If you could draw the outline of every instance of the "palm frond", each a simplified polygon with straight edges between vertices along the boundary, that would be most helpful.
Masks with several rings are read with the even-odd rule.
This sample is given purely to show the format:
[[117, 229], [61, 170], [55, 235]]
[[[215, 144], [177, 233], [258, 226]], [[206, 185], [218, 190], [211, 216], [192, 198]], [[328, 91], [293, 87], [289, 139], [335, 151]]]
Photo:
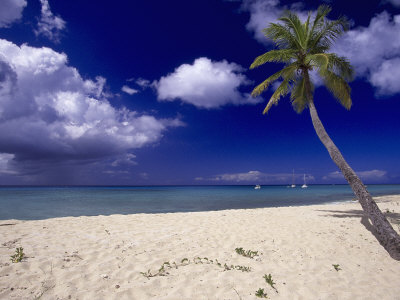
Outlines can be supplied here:
[[333, 72], [328, 70], [324, 70], [319, 72], [320, 75], [323, 79], [325, 85], [328, 89], [339, 102], [343, 106], [347, 109], [351, 109], [352, 101], [350, 95], [351, 89], [347, 82], [340, 76], [337, 75]]
[[260, 84], [254, 88], [251, 94], [254, 98], [255, 97], [259, 95], [268, 88], [269, 85], [273, 82], [277, 80], [281, 77], [286, 78], [293, 78], [296, 73], [297, 68], [297, 64], [292, 64], [275, 73], [269, 77]]
[[321, 26], [321, 22], [323, 25], [323, 22], [324, 18], [328, 15], [331, 10], [331, 9], [328, 5], [324, 5], [324, 4], [318, 7], [316, 15], [314, 19], [313, 25], [310, 31], [311, 33], [315, 31], [316, 29], [317, 28]]
[[290, 97], [292, 104], [293, 107], [297, 113], [301, 113], [307, 105], [307, 104], [310, 99], [308, 99], [306, 88], [306, 82], [304, 76], [301, 76], [294, 84], [294, 86], [291, 92], [291, 97]]
[[281, 20], [289, 28], [293, 31], [297, 42], [302, 49], [305, 49], [306, 33], [302, 24], [298, 16], [290, 11], [285, 11], [283, 16], [278, 20]]
[[272, 40], [278, 48], [283, 49], [297, 49], [301, 48], [301, 47], [296, 38], [292, 33], [289, 28], [281, 24], [275, 23], [270, 23], [270, 24], [267, 28], [263, 29], [263, 31], [266, 37]]
[[289, 93], [290, 89], [290, 78], [287, 78], [283, 80], [283, 81], [278, 87], [273, 94], [267, 104], [263, 112], [265, 115], [274, 104], [277, 105], [281, 97], [286, 95]]
[[314, 48], [309, 48], [308, 50], [308, 54], [311, 54], [324, 53], [330, 49], [330, 46], [328, 45], [322, 45], [320, 44], [313, 47]]
[[313, 67], [319, 70], [323, 71], [326, 69], [333, 72], [337, 75], [343, 78], [344, 80], [349, 81], [353, 80], [354, 75], [354, 71], [351, 65], [347, 59], [343, 57], [340, 57], [333, 53], [318, 53], [316, 54], [308, 55], [305, 61]]
[[329, 64], [328, 69], [334, 72], [345, 80], [348, 81], [352, 81], [354, 78], [354, 70], [347, 58], [337, 56], [337, 55], [333, 53], [328, 53], [330, 54], [327, 54], [329, 58]]
[[308, 15], [307, 19], [303, 26], [304, 27], [305, 35], [306, 33], [305, 40], [305, 48], [308, 48], [308, 43], [310, 36], [311, 31], [309, 29], [310, 24], [311, 12], [309, 12]]
[[258, 56], [251, 65], [250, 68], [251, 69], [255, 68], [267, 62], [289, 62], [293, 59], [295, 58], [296, 51], [291, 49], [279, 49], [277, 50], [272, 50], [267, 52], [262, 55]]
[[306, 56], [305, 62], [314, 68], [316, 68], [319, 70], [324, 70], [328, 68], [329, 62], [329, 56], [325, 53], [318, 53], [314, 54], [311, 54]]
[[319, 45], [329, 48], [332, 44], [339, 36], [343, 34], [343, 32], [348, 30], [349, 26], [349, 23], [346, 17], [342, 17], [337, 20], [332, 21], [326, 20], [321, 20], [321, 23], [312, 33], [309, 45], [310, 50], [311, 49]]

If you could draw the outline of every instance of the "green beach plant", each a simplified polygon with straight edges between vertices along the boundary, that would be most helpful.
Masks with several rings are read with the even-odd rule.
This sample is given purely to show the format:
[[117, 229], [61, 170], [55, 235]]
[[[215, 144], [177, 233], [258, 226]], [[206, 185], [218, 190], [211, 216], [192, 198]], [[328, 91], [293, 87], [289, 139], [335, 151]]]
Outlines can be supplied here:
[[18, 248], [17, 247], [14, 255], [11, 255], [11, 260], [13, 263], [17, 263], [22, 261], [25, 257], [25, 255], [23, 251], [23, 248], [21, 247]]
[[332, 265], [336, 271], [342, 270], [341, 269], [340, 267], [339, 264], [332, 264]]
[[270, 274], [266, 275], [266, 274], [262, 277], [265, 279], [266, 283], [268, 283], [278, 294], [278, 290], [275, 287], [275, 285], [274, 287], [275, 283], [272, 278], [272, 275]]
[[267, 293], [263, 290], [265, 289], [260, 288], [256, 291], [255, 295], [256, 297], [263, 298], [267, 298]]
[[238, 253], [240, 255], [245, 256], [243, 257], [254, 258], [256, 256], [258, 256], [258, 251], [247, 250], [247, 251], [242, 248], [235, 248], [236, 253]]
[[221, 267], [222, 266], [220, 262], [216, 259], [215, 259], [217, 266]]
[[331, 20], [326, 17], [332, 9], [326, 5], [321, 5], [313, 16], [310, 12], [304, 23], [295, 13], [288, 11], [284, 12], [278, 23], [271, 23], [263, 31], [266, 37], [272, 40], [276, 48], [257, 57], [251, 65], [250, 69], [258, 67], [268, 62], [283, 63], [284, 67], [256, 86], [252, 92], [252, 96], [258, 96], [268, 88], [273, 82], [278, 81], [278, 85], [268, 102], [263, 112], [265, 114], [271, 109], [272, 105], [277, 105], [281, 98], [290, 94], [290, 100], [295, 111], [299, 113], [308, 108], [314, 128], [318, 137], [326, 148], [331, 158], [341, 171], [352, 189], [363, 209], [365, 216], [370, 219], [375, 230], [376, 236], [381, 244], [394, 259], [400, 260], [400, 236], [393, 228], [375, 202], [360, 179], [346, 161], [339, 150], [328, 135], [318, 115], [314, 102], [314, 88], [310, 72], [316, 72], [322, 80], [324, 84], [343, 107], [350, 109], [352, 102], [350, 95], [351, 90], [348, 82], [353, 79], [354, 71], [347, 59], [329, 52], [331, 46], [349, 27], [349, 22], [344, 16], [336, 20]]
[[246, 266], [234, 265], [233, 264], [229, 265], [228, 265], [225, 263], [223, 267], [224, 267], [224, 270], [229, 271], [229, 270], [233, 270], [234, 269], [239, 270], [243, 272], [250, 272], [251, 270], [251, 268]]
[[228, 266], [225, 262], [224, 267], [225, 270], [230, 270], [234, 268], [234, 266], [232, 265]]
[[243, 266], [237, 265], [236, 264], [235, 269], [239, 270], [243, 272], [250, 272], [251, 270], [251, 268], [246, 266]]
[[209, 259], [206, 257], [203, 258], [199, 257], [195, 257], [192, 261], [187, 258], [183, 258], [180, 263], [173, 262], [171, 263], [168, 261], [163, 263], [157, 272], [152, 272], [150, 269], [145, 272], [140, 272], [140, 274], [149, 279], [152, 277], [161, 276], [167, 276], [168, 274], [167, 269], [173, 268], [177, 269], [182, 266], [186, 266], [192, 263], [195, 264], [213, 264], [219, 267], [224, 269], [224, 271], [235, 270], [239, 270], [243, 272], [250, 272], [251, 268], [247, 266], [235, 265], [231, 264], [231, 265], [226, 264], [222, 265], [217, 259], [213, 260]]
[[184, 265], [189, 263], [189, 259], [188, 258], [184, 258], [181, 260], [181, 264]]

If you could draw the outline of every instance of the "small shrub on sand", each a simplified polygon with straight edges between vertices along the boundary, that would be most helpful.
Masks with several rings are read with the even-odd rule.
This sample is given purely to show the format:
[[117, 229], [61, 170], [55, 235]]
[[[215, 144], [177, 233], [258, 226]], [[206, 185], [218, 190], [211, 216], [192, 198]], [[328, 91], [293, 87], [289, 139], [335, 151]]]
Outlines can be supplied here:
[[256, 297], [263, 298], [267, 298], [267, 295], [265, 291], [264, 293], [264, 289], [260, 288], [256, 291], [255, 295]]
[[25, 257], [25, 255], [23, 251], [23, 248], [21, 247], [17, 248], [16, 247], [16, 252], [15, 254], [11, 256], [11, 260], [13, 263], [17, 263], [22, 261]]
[[274, 287], [275, 283], [272, 278], [271, 274], [266, 275], [266, 273], [263, 278], [265, 279], [266, 283], [267, 283], [278, 293], [277, 289]]
[[340, 267], [339, 264], [332, 264], [332, 265], [336, 271], [342, 270], [341, 269]]

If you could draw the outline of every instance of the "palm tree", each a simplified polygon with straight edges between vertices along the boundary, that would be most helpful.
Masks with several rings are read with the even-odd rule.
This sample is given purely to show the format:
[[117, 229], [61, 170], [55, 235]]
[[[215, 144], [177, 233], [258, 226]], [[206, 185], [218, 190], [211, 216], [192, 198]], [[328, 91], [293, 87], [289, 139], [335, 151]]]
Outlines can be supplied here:
[[276, 49], [269, 51], [255, 59], [249, 69], [257, 67], [267, 62], [277, 62], [286, 64], [282, 69], [269, 77], [252, 91], [252, 96], [257, 96], [267, 89], [272, 82], [279, 80], [279, 85], [273, 93], [264, 110], [264, 115], [268, 112], [273, 104], [277, 105], [280, 98], [290, 93], [290, 98], [293, 108], [299, 113], [308, 108], [310, 112], [312, 122], [317, 135], [328, 151], [332, 159], [342, 172], [355, 194], [364, 211], [364, 215], [370, 219], [374, 228], [376, 237], [382, 245], [394, 259], [400, 260], [400, 237], [387, 220], [359, 178], [345, 160], [339, 150], [328, 135], [318, 116], [313, 99], [314, 86], [310, 77], [310, 71], [316, 71], [322, 79], [324, 84], [333, 95], [346, 109], [350, 109], [352, 102], [350, 95], [351, 90], [347, 82], [353, 79], [353, 70], [347, 59], [328, 52], [333, 42], [350, 27], [346, 18], [342, 17], [336, 20], [330, 20], [325, 17], [331, 10], [330, 6], [320, 5], [313, 19], [310, 12], [304, 24], [295, 13], [287, 11], [279, 19], [280, 23], [270, 23], [268, 27], [263, 30], [265, 36], [274, 42]]

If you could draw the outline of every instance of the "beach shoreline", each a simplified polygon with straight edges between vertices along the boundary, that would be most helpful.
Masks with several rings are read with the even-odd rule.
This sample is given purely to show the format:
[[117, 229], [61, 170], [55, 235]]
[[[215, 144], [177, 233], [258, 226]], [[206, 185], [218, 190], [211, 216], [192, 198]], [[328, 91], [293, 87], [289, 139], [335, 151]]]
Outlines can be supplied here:
[[[0, 220], [0, 299], [11, 299], [69, 299], [257, 299], [255, 294], [258, 289], [264, 289], [270, 299], [399, 299], [400, 287], [395, 279], [400, 277], [400, 263], [392, 259], [362, 222], [362, 210], [358, 203], [343, 202], [334, 204], [178, 213], [67, 217], [32, 221]], [[395, 229], [399, 232], [400, 220], [400, 195], [374, 197]], [[17, 247], [22, 247], [26, 257], [22, 262], [13, 263], [9, 260]], [[249, 259], [235, 252], [236, 247], [258, 252], [258, 256]], [[266, 282], [263, 275], [272, 275], [276, 291]], [[165, 271], [158, 272], [163, 263]], [[242, 271], [250, 267], [250, 272]]]

